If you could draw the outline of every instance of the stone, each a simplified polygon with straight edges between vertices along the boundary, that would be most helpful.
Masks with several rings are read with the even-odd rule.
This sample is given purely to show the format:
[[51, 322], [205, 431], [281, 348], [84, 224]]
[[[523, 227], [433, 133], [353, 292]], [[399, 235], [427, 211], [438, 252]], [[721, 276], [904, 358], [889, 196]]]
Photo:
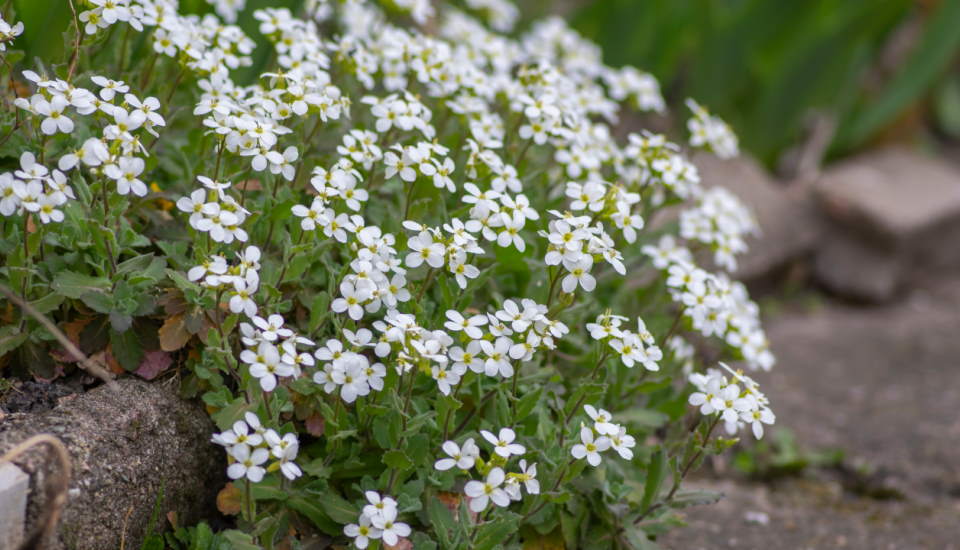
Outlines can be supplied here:
[[24, 526], [26, 519], [26, 511], [27, 497], [29, 490], [29, 477], [15, 465], [10, 463], [0, 464], [0, 550], [15, 550], [22, 541], [24, 533]]
[[[126, 548], [138, 548], [146, 533], [150, 517], [159, 505], [161, 523], [173, 511], [181, 525], [189, 525], [216, 513], [215, 500], [217, 491], [225, 484], [224, 452], [208, 441], [215, 427], [200, 404], [178, 397], [176, 382], [148, 382], [127, 378], [117, 381], [118, 392], [103, 385], [87, 392], [61, 397], [53, 409], [36, 413], [10, 413], [0, 424], [0, 455], [35, 434], [46, 433], [59, 438], [65, 445], [72, 459], [72, 471], [67, 502], [58, 526], [56, 539], [46, 548], [88, 550], [121, 547], [122, 539]], [[30, 476], [30, 495], [27, 505], [26, 536], [34, 532], [45, 505], [45, 481], [54, 473], [55, 463], [44, 447], [27, 451], [14, 463]]]
[[807, 188], [802, 186], [784, 187], [773, 180], [759, 163], [750, 157], [744, 156], [728, 160], [720, 159], [713, 155], [702, 153], [694, 156], [693, 161], [698, 167], [704, 184], [708, 186], [719, 185], [727, 188], [736, 194], [753, 212], [757, 219], [761, 234], [748, 240], [750, 250], [738, 258], [738, 270], [732, 274], [737, 278], [748, 281], [754, 281], [770, 274], [793, 261], [807, 256], [818, 242], [823, 230], [823, 225], [816, 205]]
[[818, 282], [829, 291], [854, 300], [873, 303], [885, 302], [896, 296], [904, 279], [905, 267], [902, 256], [875, 247], [838, 230], [820, 244], [814, 263], [814, 274]]
[[829, 221], [828, 236], [818, 251], [814, 271], [816, 279], [829, 290], [853, 299], [880, 302], [894, 298], [910, 277], [929, 269], [946, 269], [960, 267], [960, 247], [955, 246], [960, 234], [960, 171], [942, 161], [906, 149], [892, 148], [863, 155], [841, 163], [826, 171], [816, 185], [816, 197]]
[[816, 191], [827, 215], [842, 226], [857, 231], [866, 239], [873, 240], [888, 248], [908, 246], [915, 240], [930, 236], [930, 232], [960, 221], [960, 171], [943, 161], [906, 149], [890, 148], [856, 157], [828, 169], [817, 183]]

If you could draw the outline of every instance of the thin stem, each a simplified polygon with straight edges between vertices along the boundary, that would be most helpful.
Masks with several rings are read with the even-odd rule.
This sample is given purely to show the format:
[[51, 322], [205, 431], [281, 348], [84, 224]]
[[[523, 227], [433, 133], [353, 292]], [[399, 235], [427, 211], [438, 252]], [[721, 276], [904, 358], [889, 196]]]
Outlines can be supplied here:
[[406, 194], [405, 201], [405, 207], [403, 217], [401, 221], [404, 221], [408, 219], [409, 212], [412, 202], [412, 198], [413, 192], [415, 188], [416, 181], [411, 182]]
[[428, 286], [431, 284], [433, 277], [437, 270], [434, 268], [430, 268], [422, 286], [419, 288], [418, 294], [416, 298], [415, 303], [420, 303], [421, 300]]
[[251, 495], [251, 483], [249, 478], [245, 478], [245, 503], [247, 520], [252, 523], [253, 521], [253, 511]]
[[37, 310], [28, 302], [16, 295], [6, 285], [0, 284], [0, 293], [45, 327], [64, 348], [78, 363], [82, 368], [103, 381], [113, 390], [118, 389], [109, 372], [102, 366], [86, 356], [51, 320]]
[[[561, 432], [560, 441], [560, 447], [564, 445], [569, 422], [582, 405], [586, 398], [586, 393], [584, 393], [570, 410], [564, 420]], [[593, 379], [596, 374], [610, 355], [609, 350], [605, 349], [602, 355], [588, 376], [587, 380]]]
[[181, 81], [186, 72], [187, 69], [184, 65], [179, 72], [168, 94], [165, 99], [164, 104], [167, 105], [169, 104]]
[[150, 61], [146, 67], [141, 77], [139, 87], [142, 93], [146, 93], [146, 88], [152, 76], [153, 70], [155, 66], [157, 60], [160, 54], [158, 52], [154, 51]]
[[117, 73], [119, 74], [123, 71], [126, 59], [126, 52], [132, 28], [130, 25], [127, 25], [122, 42], [118, 62], [118, 66]]
[[76, 34], [73, 51], [70, 59], [68, 73], [66, 79], [69, 83], [73, 75], [78, 61], [81, 42], [82, 40], [82, 32], [80, 27], [79, 20], [75, 5], [73, 0], [68, 0], [69, 6], [71, 10]]
[[496, 392], [497, 388], [495, 387], [487, 392], [481, 399], [481, 400], [456, 427], [451, 435], [452, 438], [457, 437], [479, 410], [483, 408], [485, 404]]
[[268, 418], [273, 419], [273, 416], [271, 411], [270, 400], [270, 394], [266, 390], [262, 390], [262, 395], [266, 411]]
[[682, 469], [680, 476], [676, 478], [670, 490], [665, 498], [652, 505], [634, 520], [634, 525], [638, 524], [647, 517], [654, 511], [664, 506], [669, 504], [692, 467], [700, 458], [703, 454], [715, 428], [718, 424], [721, 416], [717, 414], [709, 427], [703, 442], [698, 450], [687, 462]]

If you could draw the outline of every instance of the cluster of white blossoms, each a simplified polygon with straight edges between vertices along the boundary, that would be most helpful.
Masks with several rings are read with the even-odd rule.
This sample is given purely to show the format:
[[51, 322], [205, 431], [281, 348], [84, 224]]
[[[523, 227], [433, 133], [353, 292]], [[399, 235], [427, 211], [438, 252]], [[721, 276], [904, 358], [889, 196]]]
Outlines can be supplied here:
[[769, 348], [769, 342], [760, 322], [758, 305], [750, 299], [745, 286], [740, 282], [731, 280], [725, 273], [711, 273], [697, 266], [690, 250], [668, 235], [661, 238], [658, 244], [643, 246], [643, 253], [652, 258], [655, 267], [667, 273], [666, 283], [671, 296], [695, 330], [708, 337], [714, 336], [722, 339], [741, 354], [750, 368], [768, 370], [775, 364], [775, 358]]
[[696, 241], [707, 245], [714, 253], [713, 260], [719, 266], [730, 271], [736, 271], [736, 256], [746, 251], [748, 247], [745, 241], [746, 236], [757, 233], [758, 227], [751, 213], [739, 199], [727, 189], [720, 187], [713, 187], [703, 193], [697, 200], [694, 206], [680, 213], [680, 236], [689, 241]]
[[278, 314], [272, 314], [265, 318], [253, 315], [251, 323], [240, 323], [241, 340], [246, 348], [240, 354], [239, 360], [247, 365], [250, 375], [257, 380], [264, 392], [272, 392], [276, 387], [280, 378], [298, 378], [305, 367], [312, 367], [315, 363], [313, 354], [298, 350], [298, 346], [315, 346], [314, 342], [304, 337], [297, 335], [289, 328], [285, 327], [283, 317]]
[[159, 112], [160, 102], [151, 96], [143, 100], [128, 92], [130, 86], [95, 75], [91, 80], [100, 87], [99, 95], [61, 79], [46, 79], [29, 70], [23, 72], [24, 77], [36, 86], [37, 92], [29, 97], [18, 97], [13, 104], [32, 114], [45, 141], [59, 134], [71, 135], [79, 129], [73, 118], [84, 117], [90, 126], [83, 131], [101, 132], [102, 136], [87, 138], [79, 147], [67, 151], [59, 157], [56, 168], [49, 168], [31, 152], [21, 153], [19, 170], [0, 174], [0, 215], [7, 216], [35, 213], [44, 224], [64, 221], [62, 206], [77, 197], [68, 182], [70, 171], [79, 166], [87, 167], [92, 177], [112, 181], [118, 194], [143, 196], [147, 195], [147, 185], [139, 178], [144, 170], [147, 150], [141, 142], [140, 129], [157, 136], [155, 129], [166, 124]]
[[11, 43], [19, 36], [23, 33], [24, 27], [23, 22], [17, 22], [12, 25], [1, 17], [0, 18], [0, 52], [6, 51], [7, 45]]
[[483, 480], [472, 480], [465, 483], [463, 490], [468, 500], [470, 510], [478, 513], [484, 511], [491, 503], [500, 507], [507, 507], [514, 501], [522, 500], [522, 487], [528, 494], [535, 495], [540, 493], [540, 486], [537, 477], [536, 463], [529, 464], [523, 458], [518, 461], [519, 472], [507, 472], [505, 469], [512, 457], [523, 456], [527, 451], [524, 446], [516, 442], [516, 434], [511, 428], [501, 428], [497, 434], [482, 429], [480, 434], [493, 448], [487, 460], [482, 459], [479, 448], [472, 438], [468, 438], [462, 446], [453, 441], [446, 441], [442, 446], [443, 451], [447, 456], [436, 461], [434, 467], [440, 471], [446, 471], [455, 467], [467, 474], [474, 467]]
[[702, 415], [716, 415], [723, 421], [728, 434], [734, 435], [743, 427], [749, 425], [756, 439], [762, 438], [764, 431], [764, 424], [771, 425], [775, 423], [775, 415], [769, 407], [769, 400], [759, 389], [758, 384], [741, 372], [732, 370], [724, 363], [719, 363], [732, 377], [728, 379], [723, 371], [716, 369], [708, 369], [706, 374], [694, 373], [689, 376], [689, 381], [697, 389], [688, 398], [689, 404], [698, 408]]
[[218, 255], [212, 255], [201, 264], [190, 269], [187, 274], [189, 281], [198, 281], [205, 288], [226, 292], [229, 297], [229, 308], [231, 312], [238, 314], [242, 313], [251, 319], [257, 315], [258, 307], [254, 297], [260, 285], [260, 279], [259, 275], [261, 252], [257, 246], [249, 246], [237, 254], [239, 261], [234, 266], [229, 265], [225, 257]]
[[208, 234], [214, 241], [228, 244], [236, 240], [240, 242], [246, 242], [248, 238], [247, 233], [241, 226], [250, 213], [231, 196], [226, 192], [231, 186], [231, 182], [217, 182], [205, 176], [197, 176], [203, 187], [194, 190], [189, 196], [180, 198], [176, 203], [177, 209], [190, 214], [189, 223], [192, 228]]
[[351, 349], [346, 349], [341, 341], [333, 339], [328, 340], [324, 345], [316, 349], [314, 356], [322, 365], [322, 369], [314, 373], [313, 381], [323, 386], [325, 392], [332, 393], [338, 389], [340, 397], [347, 403], [353, 403], [358, 397], [368, 395], [371, 390], [380, 391], [384, 386], [384, 379], [387, 373], [384, 365], [380, 363], [371, 363], [367, 356], [360, 353], [370, 341], [372, 333], [366, 329], [362, 329], [356, 333], [344, 329], [344, 335], [351, 345]]
[[687, 99], [686, 104], [694, 116], [687, 121], [687, 126], [690, 133], [690, 144], [694, 147], [699, 147], [708, 149], [719, 157], [724, 159], [736, 157], [739, 153], [738, 138], [726, 122], [719, 118], [710, 114], [709, 111], [692, 99]]
[[584, 409], [593, 422], [593, 426], [582, 425], [580, 430], [581, 442], [571, 447], [571, 454], [576, 459], [586, 459], [591, 466], [597, 467], [602, 462], [601, 453], [610, 449], [616, 451], [620, 457], [626, 460], [630, 460], [634, 457], [632, 449], [636, 444], [635, 438], [626, 433], [626, 428], [613, 422], [611, 414], [603, 409], [597, 409], [590, 405], [584, 405]]
[[369, 545], [371, 540], [377, 540], [382, 539], [385, 545], [389, 547], [397, 545], [401, 537], [408, 537], [411, 533], [411, 529], [408, 524], [396, 520], [399, 514], [396, 500], [389, 496], [381, 495], [374, 491], [366, 491], [365, 495], [368, 503], [364, 506], [356, 524], [349, 524], [345, 526], [343, 531], [345, 535], [353, 539], [354, 545], [359, 549], [364, 549]]
[[[299, 449], [299, 442], [295, 433], [287, 433], [281, 436], [274, 429], [265, 429], [256, 415], [251, 412], [246, 412], [243, 420], [236, 420], [231, 429], [213, 435], [212, 442], [226, 448], [231, 462], [226, 472], [231, 479], [244, 479], [255, 483], [261, 481], [267, 472], [279, 469], [286, 478], [292, 480], [302, 476], [302, 471], [295, 462]], [[273, 463], [264, 466], [272, 458]]]
[[[178, 0], [90, 0], [78, 17], [90, 35], [119, 23], [147, 32], [154, 54], [176, 60], [181, 70], [170, 88], [171, 100], [195, 84], [193, 111], [215, 147], [216, 167], [197, 178], [201, 186], [176, 202], [191, 228], [206, 238], [205, 261], [188, 271], [187, 278], [228, 299], [228, 311], [240, 316], [241, 365], [266, 395], [302, 375], [348, 404], [383, 388], [390, 366], [406, 384], [409, 377], [430, 376], [441, 395], [457, 395], [468, 373], [517, 382], [523, 364], [548, 355], [570, 331], [559, 318], [577, 293], [591, 293], [611, 270], [623, 276], [639, 245], [665, 279], [670, 296], [696, 331], [725, 340], [753, 368], [769, 369], [774, 361], [753, 302], [742, 285], [697, 267], [688, 244], [706, 244], [720, 267], [732, 269], [754, 223], [747, 210], [726, 191], [702, 189], [698, 172], [679, 145], [656, 133], [633, 133], [621, 144], [611, 128], [624, 102], [650, 112], [666, 108], [655, 78], [632, 67], [617, 69], [603, 65], [599, 49], [554, 17], [535, 23], [516, 39], [495, 33], [513, 28], [518, 10], [506, 0], [465, 0], [466, 10], [427, 0], [393, 0], [387, 4], [406, 13], [423, 27], [397, 26], [376, 2], [312, 0], [296, 15], [286, 8], [257, 10], [253, 15], [272, 46], [272, 70], [248, 86], [235, 83], [230, 71], [252, 65], [255, 42], [234, 24], [245, 0], [210, 0], [219, 16], [180, 14]], [[97, 93], [27, 71], [36, 93], [15, 103], [31, 113], [44, 142], [94, 134], [48, 169], [44, 155], [22, 154], [19, 170], [0, 175], [0, 215], [35, 214], [45, 223], [64, 219], [60, 206], [75, 197], [66, 173], [80, 165], [124, 195], [146, 196], [143, 135], [165, 126], [156, 98], [139, 99], [126, 83], [96, 75]], [[260, 248], [248, 245], [244, 222], [281, 189], [301, 204], [286, 202], [301, 230], [299, 238], [328, 242], [333, 250], [331, 311], [341, 316], [324, 328], [348, 324], [319, 345], [297, 334], [268, 306], [260, 287]], [[508, 461], [527, 452], [506, 427], [497, 434], [481, 432], [494, 449], [485, 462], [473, 440], [444, 443], [437, 469], [475, 470], [480, 478], [463, 487], [475, 513], [540, 492], [535, 465], [519, 459], [519, 472], [507, 472]], [[500, 306], [446, 305], [435, 311], [420, 302], [439, 278], [445, 292], [458, 287], [468, 299], [493, 255], [480, 246], [481, 240], [519, 252], [542, 251], [544, 259], [523, 257], [550, 278], [545, 305], [525, 296], [491, 294]], [[298, 477], [296, 435], [279, 436], [251, 413], [214, 439], [231, 454], [230, 478], [261, 481], [271, 455], [287, 478]], [[749, 422], [758, 436], [774, 416], [753, 382], [737, 372], [730, 383], [721, 373], [691, 376], [703, 414], [720, 414], [731, 430]], [[592, 337], [628, 365], [658, 371], [664, 355], [641, 319], [631, 331], [626, 318], [607, 313], [586, 326]], [[344, 531], [360, 549], [378, 538], [390, 546], [410, 534], [392, 498], [368, 491], [369, 507]], [[571, 454], [596, 466], [610, 447], [629, 461], [636, 441], [604, 411], [585, 406], [594, 426], [584, 426]], [[725, 157], [737, 155], [737, 140], [726, 124], [692, 101], [691, 143]], [[645, 223], [660, 206], [692, 202], [681, 218], [680, 239], [667, 236], [652, 246]], [[258, 174], [261, 189], [221, 180], [221, 164], [240, 165]], [[409, 234], [398, 237], [372, 222], [385, 208], [369, 208], [376, 198]], [[677, 360], [692, 363], [691, 347], [676, 335], [662, 343]], [[23, 30], [0, 21], [0, 50]], [[415, 197], [425, 186], [431, 194], [430, 212], [418, 212]], [[262, 191], [255, 206], [243, 206], [249, 190]], [[393, 198], [407, 212], [395, 215]], [[89, 128], [77, 134], [79, 116]], [[528, 167], [530, 158], [550, 166]], [[364, 108], [350, 108], [358, 96]]]
[[647, 329], [642, 319], [637, 318], [637, 331], [633, 332], [622, 327], [623, 323], [629, 318], [609, 313], [605, 313], [598, 316], [595, 322], [586, 324], [586, 328], [593, 339], [606, 344], [616, 352], [625, 366], [632, 367], [636, 364], [641, 364], [649, 371], [659, 371], [659, 366], [657, 362], [663, 358], [663, 353], [657, 345], [653, 336]]

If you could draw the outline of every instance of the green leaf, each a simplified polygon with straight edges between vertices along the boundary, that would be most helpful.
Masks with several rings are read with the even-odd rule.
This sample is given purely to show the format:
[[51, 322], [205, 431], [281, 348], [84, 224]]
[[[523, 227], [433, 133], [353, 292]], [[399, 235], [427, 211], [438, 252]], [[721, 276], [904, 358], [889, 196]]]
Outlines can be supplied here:
[[0, 357], [19, 347], [27, 339], [28, 333], [20, 330], [18, 325], [14, 324], [0, 328]]
[[110, 280], [105, 277], [94, 277], [66, 270], [57, 274], [52, 284], [54, 290], [69, 298], [78, 299], [89, 293], [95, 293], [102, 294], [107, 292], [111, 286]]
[[260, 546], [256, 544], [251, 535], [237, 530], [228, 530], [220, 533], [220, 535], [228, 541], [233, 549], [234, 550], [262, 550]]
[[516, 409], [515, 420], [519, 422], [529, 416], [539, 401], [542, 393], [542, 387], [538, 387], [534, 390], [526, 393], [517, 401]]
[[659, 428], [667, 423], [669, 419], [668, 415], [662, 412], [648, 409], [636, 408], [617, 413], [617, 418], [623, 422], [639, 425], [644, 428], [653, 429]]
[[418, 531], [413, 534], [412, 539], [413, 547], [417, 550], [433, 550], [437, 549], [437, 544], [426, 534]]
[[51, 293], [41, 298], [30, 302], [30, 305], [41, 314], [45, 314], [57, 308], [64, 300], [64, 296], [56, 293]]
[[671, 508], [682, 508], [692, 506], [708, 505], [717, 502], [723, 497], [722, 493], [716, 491], [700, 490], [690, 490], [688, 491], [679, 491], [673, 498], [670, 503]]
[[127, 330], [123, 332], [118, 332], [115, 330], [111, 330], [110, 335], [111, 351], [113, 356], [124, 369], [128, 371], [133, 371], [137, 369], [140, 363], [143, 358], [144, 352], [135, 331]]
[[502, 516], [481, 526], [479, 529], [477, 539], [471, 550], [491, 550], [503, 544], [516, 530], [520, 515], [508, 512]]
[[353, 505], [333, 491], [328, 489], [327, 491], [316, 493], [316, 497], [324, 511], [332, 520], [342, 525], [355, 522], [358, 516], [358, 511]]
[[640, 510], [644, 512], [650, 507], [659, 493], [663, 481], [667, 470], [666, 455], [662, 448], [658, 448], [652, 455], [648, 464], [643, 496], [640, 505]]
[[[342, 534], [342, 525], [332, 520], [325, 512], [320, 502], [319, 498], [313, 498], [295, 497], [288, 500], [286, 503], [290, 508], [306, 517], [309, 520], [318, 528], [330, 535], [337, 536]], [[354, 518], [342, 524], [352, 523], [356, 521], [356, 515]]]
[[397, 450], [391, 450], [383, 455], [383, 463], [387, 465], [388, 467], [400, 470], [407, 470], [413, 468], [413, 463], [407, 455], [401, 451]]
[[453, 515], [447, 507], [436, 495], [432, 493], [427, 496], [427, 516], [432, 527], [439, 540], [442, 547], [446, 548], [450, 546], [451, 538], [456, 527], [455, 521]]

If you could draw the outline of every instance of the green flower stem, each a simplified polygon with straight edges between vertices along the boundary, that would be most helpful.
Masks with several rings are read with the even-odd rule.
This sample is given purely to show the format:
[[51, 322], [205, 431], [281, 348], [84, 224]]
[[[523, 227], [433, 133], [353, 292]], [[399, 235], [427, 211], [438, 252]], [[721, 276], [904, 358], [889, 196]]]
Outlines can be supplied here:
[[697, 451], [685, 464], [681, 470], [680, 475], [675, 478], [671, 488], [666, 497], [653, 504], [644, 511], [633, 521], [634, 525], [638, 524], [656, 510], [669, 504], [672, 500], [683, 481], [693, 466], [701, 457], [706, 447], [715, 428], [719, 422], [721, 417], [718, 413], [710, 425], [702, 443]]
[[[569, 422], [583, 404], [586, 398], [586, 394], [583, 394], [578, 400], [574, 406], [570, 410], [566, 416], [561, 430], [560, 443], [561, 448], [564, 444]], [[609, 349], [605, 349], [603, 353], [590, 373], [587, 378], [587, 380], [592, 380], [610, 355]]]

